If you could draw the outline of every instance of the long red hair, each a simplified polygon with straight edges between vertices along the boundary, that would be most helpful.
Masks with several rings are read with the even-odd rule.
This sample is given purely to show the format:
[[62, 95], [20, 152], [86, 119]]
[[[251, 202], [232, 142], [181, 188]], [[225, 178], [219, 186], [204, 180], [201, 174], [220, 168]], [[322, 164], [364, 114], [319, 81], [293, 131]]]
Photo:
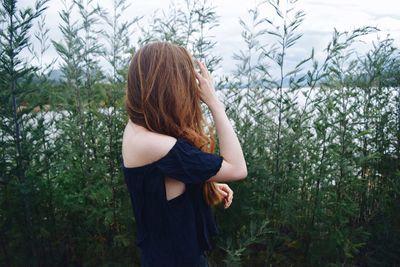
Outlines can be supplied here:
[[[128, 72], [128, 82], [125, 101], [125, 108], [131, 121], [146, 128], [150, 131], [172, 136], [176, 138], [185, 138], [202, 151], [212, 153], [215, 149], [214, 129], [211, 125], [207, 125], [202, 112], [199, 86], [196, 80], [194, 62], [189, 52], [183, 47], [167, 42], [153, 42], [145, 45], [136, 52], [131, 61]], [[222, 201], [222, 195], [217, 191], [214, 182], [205, 182], [203, 188], [204, 200], [210, 205], [215, 205]], [[208, 136], [205, 132], [206, 125], [209, 130]]]

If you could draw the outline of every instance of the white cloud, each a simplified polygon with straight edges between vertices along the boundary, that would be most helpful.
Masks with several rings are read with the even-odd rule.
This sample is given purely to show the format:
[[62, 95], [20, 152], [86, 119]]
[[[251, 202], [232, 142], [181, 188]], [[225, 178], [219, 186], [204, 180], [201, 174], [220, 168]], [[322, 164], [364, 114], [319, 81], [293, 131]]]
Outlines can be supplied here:
[[[292, 63], [309, 55], [312, 47], [316, 48], [316, 58], [323, 58], [323, 51], [331, 37], [334, 26], [339, 30], [351, 30], [357, 27], [369, 25], [379, 27], [383, 31], [378, 34], [382, 37], [389, 33], [398, 43], [400, 39], [400, 12], [395, 12], [399, 9], [398, 0], [357, 0], [353, 1], [343, 0], [330, 1], [324, 0], [301, 0], [295, 5], [300, 9], [305, 10], [306, 16], [303, 25], [298, 28], [299, 32], [303, 33], [303, 37], [293, 49], [289, 51], [289, 58]], [[220, 26], [210, 32], [218, 43], [214, 54], [223, 55], [222, 69], [218, 70], [219, 74], [230, 72], [234, 67], [232, 56], [235, 52], [244, 47], [244, 43], [241, 37], [241, 28], [238, 22], [240, 16], [247, 21], [249, 17], [247, 10], [255, 6], [258, 1], [226, 0], [213, 0], [208, 2], [216, 6], [216, 11], [220, 18]], [[169, 1], [155, 0], [148, 0], [144, 1], [129, 1], [131, 5], [125, 15], [125, 20], [133, 16], [144, 16], [149, 19], [156, 9], [168, 8]], [[46, 11], [47, 25], [50, 29], [51, 38], [55, 40], [61, 40], [61, 34], [58, 28], [60, 21], [58, 12], [62, 9], [61, 0], [51, 0]], [[102, 7], [111, 10], [112, 0], [97, 0]], [[262, 10], [264, 15], [270, 18], [274, 12], [271, 8], [265, 7]], [[20, 0], [18, 6], [32, 6], [32, 0]], [[57, 56], [53, 48], [46, 56], [47, 62]], [[363, 38], [367, 41], [376, 40], [376, 34]], [[184, 1], [174, 0], [175, 4], [180, 5]]]

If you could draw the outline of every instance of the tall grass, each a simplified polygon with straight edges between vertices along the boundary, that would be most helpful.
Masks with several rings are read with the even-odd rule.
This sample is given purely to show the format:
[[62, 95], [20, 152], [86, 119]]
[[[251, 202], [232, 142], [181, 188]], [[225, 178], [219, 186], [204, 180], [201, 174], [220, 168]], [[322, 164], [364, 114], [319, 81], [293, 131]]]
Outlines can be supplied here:
[[[399, 221], [400, 157], [400, 64], [399, 51], [390, 37], [374, 40], [366, 53], [357, 52], [358, 43], [367, 35], [379, 33], [379, 29], [367, 26], [346, 32], [334, 31], [321, 60], [316, 58], [314, 47], [295, 64], [287, 60], [302, 37], [301, 26], [306, 15], [297, 1], [270, 1], [259, 2], [240, 19], [237, 26], [242, 28], [242, 48], [231, 55], [237, 64], [233, 73], [217, 78], [216, 86], [242, 144], [249, 170], [248, 178], [244, 182], [230, 184], [235, 192], [235, 201], [228, 211], [218, 206], [215, 210], [221, 234], [216, 240], [216, 248], [210, 254], [211, 266], [396, 266], [400, 261], [398, 250], [400, 237]], [[212, 29], [219, 26], [219, 18], [211, 2], [186, 0], [176, 4], [150, 18], [150, 26], [143, 27], [144, 14], [136, 14], [128, 21], [122, 20], [129, 4], [124, 0], [113, 0], [113, 10], [105, 10], [91, 0], [64, 1], [60, 11], [59, 40], [51, 40], [45, 18], [47, 1], [39, 1], [31, 8], [18, 8], [15, 0], [2, 0], [0, 10], [0, 96], [1, 100], [0, 155], [0, 266], [139, 266], [139, 256], [135, 242], [135, 222], [121, 171], [121, 141], [123, 129], [127, 120], [123, 107], [127, 68], [130, 58], [141, 45], [153, 40], [166, 40], [187, 47], [193, 55], [206, 63], [212, 72], [219, 67], [222, 59], [218, 54]], [[51, 45], [58, 51], [57, 63], [45, 64], [43, 59]], [[52, 71], [58, 67], [62, 74], [60, 80], [52, 80]], [[33, 60], [25, 60], [21, 54], [28, 50]]]

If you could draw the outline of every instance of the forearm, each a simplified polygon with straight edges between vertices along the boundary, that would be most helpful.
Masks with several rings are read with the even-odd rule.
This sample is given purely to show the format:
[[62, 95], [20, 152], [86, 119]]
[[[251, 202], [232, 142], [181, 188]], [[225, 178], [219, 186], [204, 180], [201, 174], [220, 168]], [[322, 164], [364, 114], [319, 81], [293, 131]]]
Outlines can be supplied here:
[[217, 99], [216, 99], [210, 103], [209, 108], [212, 114], [213, 118], [216, 128], [219, 141], [220, 153], [224, 158], [224, 160], [233, 166], [237, 168], [239, 172], [245, 171], [247, 174], [247, 169], [246, 164], [241, 146], [236, 134], [225, 112], [225, 108], [223, 104]]

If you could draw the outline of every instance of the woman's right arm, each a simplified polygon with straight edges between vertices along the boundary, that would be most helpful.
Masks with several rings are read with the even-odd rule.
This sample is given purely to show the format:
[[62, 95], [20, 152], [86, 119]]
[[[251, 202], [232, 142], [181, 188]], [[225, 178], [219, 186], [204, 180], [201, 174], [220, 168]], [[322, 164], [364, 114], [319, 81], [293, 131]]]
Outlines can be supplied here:
[[225, 112], [225, 108], [216, 95], [211, 76], [203, 63], [200, 63], [201, 74], [196, 73], [197, 78], [199, 81], [202, 101], [206, 104], [211, 111], [216, 128], [219, 141], [220, 153], [224, 159], [220, 169], [215, 176], [208, 180], [210, 181], [220, 182], [233, 181], [243, 179], [247, 176], [247, 168], [240, 142], [239, 141], [235, 132]]

